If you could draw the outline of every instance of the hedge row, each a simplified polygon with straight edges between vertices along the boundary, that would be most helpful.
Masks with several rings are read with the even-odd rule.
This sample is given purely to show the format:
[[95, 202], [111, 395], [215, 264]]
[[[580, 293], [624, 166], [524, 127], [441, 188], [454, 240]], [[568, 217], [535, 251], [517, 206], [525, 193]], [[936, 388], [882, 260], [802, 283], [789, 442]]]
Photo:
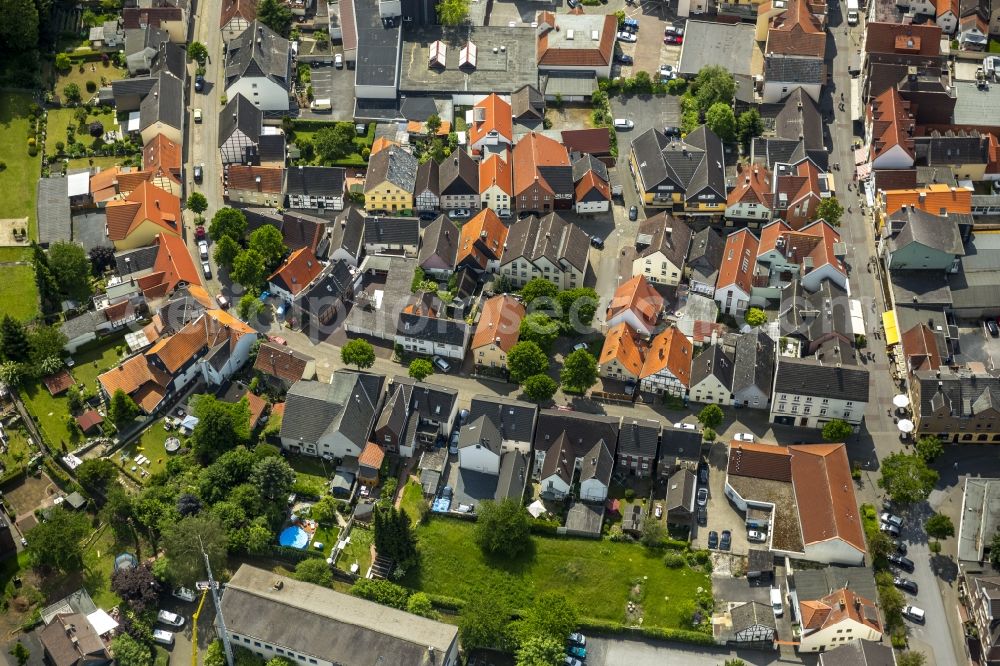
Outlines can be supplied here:
[[592, 618], [582, 618], [580, 624], [581, 631], [603, 634], [630, 635], [636, 635], [648, 638], [672, 641], [704, 646], [713, 646], [718, 645], [711, 635], [689, 630], [665, 628], [648, 626], [640, 627], [627, 626], [617, 622]]
[[9, 471], [0, 478], [0, 491], [7, 490], [8, 487], [17, 485], [24, 481], [26, 477], [26, 467], [22, 467]]
[[296, 564], [304, 560], [312, 558], [324, 558], [324, 553], [310, 549], [300, 549], [278, 545], [273, 545], [257, 555], [266, 556]]
[[72, 479], [65, 470], [49, 457], [43, 458], [43, 466], [50, 477], [64, 492], [69, 493], [80, 490], [80, 487]]
[[442, 595], [427, 593], [427, 595], [433, 606], [441, 610], [460, 611], [464, 608], [466, 602], [463, 599]]

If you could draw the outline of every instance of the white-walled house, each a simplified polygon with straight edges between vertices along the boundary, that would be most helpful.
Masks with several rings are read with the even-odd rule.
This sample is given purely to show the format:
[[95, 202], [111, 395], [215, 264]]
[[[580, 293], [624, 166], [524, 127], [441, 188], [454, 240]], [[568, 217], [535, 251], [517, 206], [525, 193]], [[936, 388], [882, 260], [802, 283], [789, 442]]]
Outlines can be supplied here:
[[493, 475], [499, 474], [502, 449], [500, 432], [491, 418], [484, 415], [464, 425], [460, 431], [458, 445], [459, 465], [461, 469], [475, 471]]
[[555, 410], [542, 410], [539, 415], [534, 439], [535, 459], [532, 475], [540, 484], [540, 494], [555, 499], [565, 499], [570, 493], [574, 475], [579, 473], [580, 491], [580, 500], [590, 502], [602, 502], [606, 499], [611, 479], [620, 423], [620, 418], [578, 413], [568, 414]]
[[847, 363], [824, 363], [813, 358], [794, 358], [779, 355], [770, 408], [770, 422], [779, 424], [813, 428], [821, 428], [828, 422], [835, 419], [843, 420], [857, 427], [863, 421], [869, 396], [869, 374], [867, 369]]
[[504, 453], [511, 451], [517, 451], [526, 454], [531, 454], [532, 444], [538, 412], [538, 406], [531, 403], [498, 396], [477, 395], [472, 398], [467, 422], [471, 422], [483, 415], [490, 416], [497, 425], [501, 435], [501, 447]]
[[291, 64], [289, 42], [260, 22], [255, 21], [239, 36], [233, 39], [227, 44], [225, 56], [225, 92], [228, 100], [240, 93], [262, 111], [287, 111], [289, 107], [289, 92], [291, 84]]
[[874, 602], [858, 595], [848, 588], [841, 588], [820, 599], [814, 600], [799, 600], [798, 615], [801, 620], [802, 629], [799, 647], [799, 652], [822, 652], [856, 640], [880, 642], [883, 634], [879, 610]]

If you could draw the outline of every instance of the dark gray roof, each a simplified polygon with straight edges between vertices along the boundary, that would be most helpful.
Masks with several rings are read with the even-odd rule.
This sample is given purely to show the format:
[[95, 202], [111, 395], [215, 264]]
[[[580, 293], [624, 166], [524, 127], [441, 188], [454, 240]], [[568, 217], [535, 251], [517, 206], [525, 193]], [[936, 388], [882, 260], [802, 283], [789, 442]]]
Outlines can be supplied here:
[[135, 96], [142, 98], [146, 96], [153, 88], [157, 81], [155, 77], [143, 76], [130, 79], [122, 79], [111, 82], [111, 88], [115, 101], [116, 107], [129, 107], [127, 108], [119, 108], [118, 111], [134, 110], [129, 102], [125, 102], [125, 98]]
[[853, 330], [847, 293], [830, 280], [824, 280], [816, 292], [810, 292], [804, 288], [798, 279], [793, 279], [785, 288], [781, 290], [779, 312], [783, 335], [795, 335], [807, 341], [816, 341], [831, 334], [838, 334], [849, 340], [853, 339]]
[[593, 155], [587, 154], [583, 154], [572, 163], [572, 175], [574, 183], [578, 182], [582, 178], [590, 171], [592, 171], [605, 182], [610, 182], [607, 166]]
[[664, 469], [671, 470], [676, 463], [699, 461], [702, 445], [702, 434], [696, 430], [676, 428], [670, 425], [662, 427], [661, 436], [661, 443], [659, 449], [659, 460], [660, 470], [662, 474]]
[[357, 36], [357, 46], [356, 85], [361, 86], [368, 85], [392, 87], [397, 86], [398, 76], [397, 66], [401, 47], [401, 17], [381, 19], [378, 0], [353, 0], [354, 14], [353, 21]]
[[411, 389], [411, 385], [397, 385], [394, 390], [390, 390], [375, 426], [376, 431], [386, 429], [395, 434], [397, 438], [402, 436], [405, 431], [408, 417], [408, 410], [409, 394]]
[[453, 267], [455, 262], [459, 237], [459, 231], [456, 225], [445, 215], [440, 215], [423, 230], [418, 258], [418, 262], [421, 266], [434, 256], [440, 257], [445, 263]]
[[751, 154], [754, 162], [765, 164], [769, 169], [773, 169], [775, 164], [795, 164], [807, 158], [825, 171], [829, 162], [828, 153], [824, 147], [813, 149], [808, 149], [804, 140], [769, 137], [755, 137], [752, 143]]
[[510, 228], [507, 243], [502, 259], [503, 264], [523, 256], [533, 262], [544, 256], [556, 265], [562, 265], [563, 260], [582, 272], [585, 268], [589, 254], [589, 238], [580, 228], [567, 222], [553, 212], [540, 219], [532, 216], [519, 220]]
[[774, 568], [774, 555], [768, 550], [764, 548], [748, 548], [748, 555], [747, 572], [773, 572]]
[[287, 393], [280, 435], [282, 439], [298, 440], [307, 443], [316, 443], [325, 434], [338, 431], [349, 441], [359, 448], [363, 448], [371, 431], [379, 404], [384, 377], [380, 375], [366, 374], [343, 370], [333, 372], [330, 383], [307, 380], [296, 382]]
[[415, 177], [413, 194], [418, 195], [426, 191], [429, 191], [439, 196], [440, 190], [439, 163], [432, 159], [428, 159], [423, 163], [418, 166]]
[[255, 106], [252, 102], [242, 95], [238, 94], [229, 99], [220, 115], [219, 122], [219, 147], [223, 146], [237, 128], [252, 141], [257, 141], [261, 135], [263, 122], [263, 111]]
[[76, 317], [67, 320], [60, 325], [60, 331], [65, 335], [68, 340], [72, 340], [78, 337], [91, 332], [95, 332], [98, 325], [108, 320], [103, 312], [93, 311], [89, 311]]
[[690, 385], [694, 386], [710, 376], [715, 376], [722, 385], [728, 389], [732, 386], [734, 367], [733, 359], [727, 355], [721, 344], [707, 345], [701, 353], [693, 358], [690, 376]]
[[442, 196], [449, 195], [471, 195], [479, 193], [478, 172], [478, 165], [466, 151], [458, 150], [441, 162], [439, 170], [439, 177], [440, 187], [439, 192]]
[[346, 175], [346, 171], [343, 167], [303, 166], [299, 165], [285, 170], [286, 178], [286, 194], [293, 195], [330, 196], [343, 196]]
[[528, 442], [532, 440], [538, 411], [538, 407], [534, 404], [497, 396], [486, 396], [480, 395], [472, 397], [468, 419], [472, 420], [488, 414], [496, 423], [504, 439], [509, 440]]
[[494, 499], [498, 502], [508, 498], [514, 498], [520, 500], [523, 495], [527, 482], [529, 457], [522, 452], [517, 450], [505, 452], [501, 457], [501, 462]]
[[270, 225], [275, 227], [281, 232], [285, 245], [292, 251], [307, 247], [314, 248], [328, 223], [326, 219], [311, 215], [300, 210], [290, 210], [280, 213], [275, 209], [263, 207], [243, 208], [248, 223], [247, 228], [247, 235], [264, 225]]
[[988, 164], [990, 160], [989, 155], [989, 138], [976, 132], [955, 131], [949, 130], [942, 134], [935, 130], [927, 136], [918, 137], [914, 139], [916, 158], [918, 164], [929, 166], [943, 166], [977, 164]]
[[399, 244], [417, 247], [420, 240], [420, 230], [419, 219], [414, 217], [373, 217], [365, 217], [364, 226], [364, 244]]
[[305, 289], [301, 293], [297, 302], [299, 307], [305, 312], [319, 315], [330, 305], [332, 299], [341, 299], [351, 293], [351, 285], [354, 279], [350, 266], [345, 260], [338, 260], [324, 270], [319, 279], [315, 280]]
[[822, 60], [813, 58], [780, 56], [765, 57], [764, 70], [765, 81], [801, 83], [802, 84], [823, 84], [825, 79], [825, 66]]
[[458, 390], [427, 382], [418, 382], [411, 378], [402, 376], [396, 376], [392, 378], [393, 385], [406, 385], [410, 387], [409, 401], [412, 412], [417, 414], [420, 418], [435, 421], [446, 421], [456, 404], [458, 397]]
[[579, 478], [581, 482], [595, 479], [599, 481], [605, 486], [609, 486], [614, 465], [614, 442], [597, 441], [588, 451], [578, 451], [577, 456], [583, 457]]
[[467, 423], [460, 431], [458, 443], [459, 450], [469, 447], [484, 448], [499, 456], [501, 452], [502, 439], [499, 431], [492, 418], [483, 415]]
[[724, 201], [726, 197], [725, 172], [725, 157], [722, 141], [703, 124], [687, 135], [684, 140], [671, 140], [658, 129], [649, 129], [632, 142], [632, 148], [647, 191], [654, 191], [659, 184], [671, 183], [682, 191], [687, 199], [708, 191]]
[[838, 367], [807, 358], [799, 358], [781, 357], [778, 362], [774, 389], [776, 393], [784, 393], [853, 401], [867, 403], [869, 396], [869, 374], [866, 369], [854, 367]]
[[164, 71], [171, 74], [179, 80], [184, 81], [186, 77], [186, 69], [187, 53], [185, 49], [179, 44], [167, 41], [160, 44], [159, 50], [150, 70], [152, 75]]
[[759, 602], [752, 601], [733, 607], [730, 611], [732, 622], [732, 630], [737, 633], [753, 627], [761, 626], [776, 629], [774, 613], [770, 606]]
[[912, 207], [905, 207], [889, 216], [889, 227], [895, 232], [890, 236], [889, 251], [895, 251], [903, 248], [914, 242], [941, 252], [958, 256], [966, 254], [957, 221], [950, 216], [940, 216]]
[[426, 97], [408, 96], [401, 101], [399, 108], [402, 117], [409, 121], [425, 122], [430, 116], [438, 113], [434, 98]]
[[115, 253], [116, 271], [118, 275], [125, 276], [131, 273], [139, 273], [153, 268], [158, 250], [158, 246], [149, 246]]
[[[942, 280], [941, 275], [932, 271], [918, 270], [894, 270], [889, 273], [890, 283], [894, 293], [894, 299], [898, 307], [902, 305], [919, 304], [923, 307], [934, 306], [951, 306], [953, 299], [949, 282]], [[959, 278], [961, 273], [953, 277]]]
[[330, 227], [331, 233], [330, 238], [329, 255], [332, 256], [337, 249], [343, 249], [357, 260], [361, 255], [365, 230], [365, 219], [363, 213], [358, 208], [350, 207], [340, 214]]
[[432, 317], [404, 312], [400, 313], [397, 325], [397, 334], [442, 344], [461, 346], [467, 341], [469, 332], [469, 325], [462, 321], [443, 318]]
[[539, 176], [544, 179], [555, 194], [573, 194], [574, 188], [573, 170], [571, 165], [565, 165], [561, 166], [537, 166], [536, 168]]
[[436, 664], [440, 661], [429, 659], [429, 646], [443, 659], [457, 642], [457, 627], [401, 611], [324, 587], [302, 582], [243, 564], [227, 584], [221, 605], [230, 631], [270, 644], [294, 649], [296, 653], [349, 666], [365, 664]]
[[47, 177], [38, 179], [37, 186], [36, 219], [38, 220], [38, 241], [42, 244], [71, 240], [72, 233], [71, 211], [66, 177]]
[[525, 85], [512, 93], [511, 98], [511, 105], [512, 115], [515, 120], [525, 118], [543, 119], [544, 114], [545, 104], [543, 95], [536, 87], [529, 85]]
[[160, 122], [177, 129], [182, 129], [184, 109], [184, 93], [182, 81], [165, 71], [161, 71], [156, 77], [156, 82], [151, 90], [143, 99], [140, 106], [140, 128], [145, 129], [155, 123]]
[[[256, 165], [260, 162], [277, 162], [284, 163], [286, 156], [286, 145], [285, 136], [282, 132], [275, 134], [264, 134], [259, 137], [256, 149], [256, 161], [251, 157], [252, 162]], [[253, 151], [252, 145], [249, 150]], [[327, 168], [336, 168], [334, 167], [324, 167]]]
[[637, 257], [642, 258], [661, 252], [675, 267], [684, 268], [691, 242], [692, 234], [691, 228], [684, 221], [665, 212], [661, 212], [647, 219], [640, 223], [636, 238], [636, 246], [645, 245], [637, 253]]
[[761, 109], [761, 116], [767, 118], [764, 124], [773, 124], [774, 135], [779, 138], [803, 141], [807, 150], [825, 150], [822, 114], [817, 105], [802, 88], [796, 88], [780, 104], [767, 106]]
[[290, 69], [289, 42], [261, 22], [255, 21], [240, 35], [229, 42], [226, 49], [225, 76], [227, 88], [238, 79], [245, 77], [265, 77], [288, 89]]
[[660, 422], [650, 419], [642, 419], [626, 418], [622, 420], [619, 436], [618, 456], [639, 456], [647, 458], [655, 458], [658, 446], [660, 433]]
[[407, 192], [413, 193], [418, 164], [418, 160], [410, 153], [398, 147], [392, 147], [381, 150], [370, 157], [365, 184], [365, 193], [387, 181]]
[[[596, 455], [597, 449], [605, 448], [611, 456], [615, 452], [620, 424], [620, 418], [580, 413], [567, 413], [554, 410], [540, 410], [534, 440], [534, 450], [547, 452], [555, 446], [560, 446], [562, 451], [548, 453], [545, 458], [543, 477], [558, 472], [562, 477], [572, 476], [572, 461], [579, 457], [587, 456], [587, 462]], [[598, 466], [591, 465], [590, 474], [603, 471], [603, 462], [599, 461]], [[565, 469], [561, 462], [562, 458], [566, 459], [571, 469]], [[610, 479], [610, 468], [607, 472]]]
[[954, 417], [967, 418], [988, 409], [998, 409], [997, 398], [1000, 393], [1000, 378], [984, 373], [962, 372], [958, 373], [942, 368], [940, 373], [932, 371], [917, 371], [915, 376], [920, 385], [920, 393], [921, 403], [919, 407], [921, 414], [929, 414], [944, 408], [945, 413]]
[[726, 241], [722, 234], [708, 226], [693, 235], [687, 259], [688, 266], [692, 269], [693, 277], [702, 283], [715, 284], [724, 253]]
[[896, 666], [892, 647], [871, 641], [857, 639], [852, 642], [840, 646], [820, 654], [819, 666]]
[[837, 589], [848, 588], [858, 595], [868, 600], [874, 601], [878, 599], [873, 572], [869, 566], [840, 566], [831, 564], [819, 569], [798, 569], [795, 573], [795, 581], [796, 591], [799, 601], [814, 601], [827, 596]]
[[732, 392], [736, 393], [752, 385], [756, 385], [759, 390], [765, 395], [770, 396], [775, 364], [775, 345], [773, 340], [762, 331], [758, 329], [741, 335], [736, 344], [732, 386]]
[[678, 470], [669, 477], [666, 497], [666, 508], [668, 512], [682, 510], [693, 514], [695, 503], [695, 496], [697, 485], [697, 478], [693, 472], [685, 468]]

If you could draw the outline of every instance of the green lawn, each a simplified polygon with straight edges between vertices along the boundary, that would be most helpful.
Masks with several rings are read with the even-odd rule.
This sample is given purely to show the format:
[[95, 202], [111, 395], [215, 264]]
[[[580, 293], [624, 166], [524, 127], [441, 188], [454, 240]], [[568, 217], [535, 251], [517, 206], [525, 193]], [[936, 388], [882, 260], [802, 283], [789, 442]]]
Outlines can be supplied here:
[[491, 561], [473, 544], [474, 523], [434, 517], [427, 525], [417, 527], [421, 564], [406, 574], [403, 583], [409, 587], [431, 593], [467, 599], [485, 589], [503, 589], [516, 607], [526, 607], [537, 594], [559, 591], [575, 601], [583, 616], [622, 623], [632, 587], [640, 583], [643, 587], [640, 604], [645, 626], [680, 628], [680, 610], [694, 599], [699, 587], [711, 591], [710, 576], [687, 568], [669, 569], [662, 562], [663, 552], [648, 550], [638, 544], [582, 539], [533, 536], [533, 552], [514, 561]]
[[107, 156], [105, 157], [77, 158], [68, 160], [67, 165], [67, 170], [70, 171], [80, 169], [85, 169], [91, 167], [98, 167], [105, 169], [116, 166], [122, 163], [125, 158], [114, 156]]
[[[38, 314], [38, 295], [32, 265], [3, 266], [3, 278], [0, 282], [0, 301], [3, 305], [3, 312], [23, 321], [35, 318]], [[1, 182], [6, 173], [2, 173], [0, 177]], [[18, 248], [2, 248], [12, 250], [21, 250]], [[0, 153], [5, 149], [0, 144]], [[34, 193], [34, 184], [31, 189]]]
[[[368, 161], [361, 156], [361, 150], [366, 147], [370, 150], [374, 141], [375, 123], [367, 124], [367, 132], [365, 136], [353, 138], [356, 151], [334, 162], [333, 166], [364, 166]], [[329, 123], [310, 121], [301, 121], [295, 125], [294, 133], [295, 137], [313, 141], [315, 134], [326, 125], [335, 125], [334, 121]], [[317, 155], [313, 162], [320, 165], [321, 161]]]
[[[45, 437], [50, 445], [57, 447], [64, 441], [72, 443], [71, 434], [67, 427], [67, 416], [71, 415], [65, 394], [58, 396], [51, 396], [40, 381], [25, 382], [20, 395], [30, 411], [36, 418]], [[76, 365], [70, 370], [76, 382], [84, 384], [89, 392], [97, 392], [96, 377], [117, 364], [118, 358], [115, 346], [121, 343], [122, 337], [116, 336], [98, 342], [74, 355]]]
[[410, 481], [404, 487], [399, 507], [406, 511], [412, 521], [415, 522], [419, 520], [420, 512], [420, 508], [426, 504], [423, 495], [421, 485], [415, 481]]
[[[70, 125], [79, 126], [74, 114], [76, 109], [68, 108], [60, 108], [58, 109], [50, 109], [47, 114], [46, 156], [53, 156], [58, 154], [56, 146], [57, 142], [67, 143], [67, 127]], [[89, 137], [85, 131], [82, 135], [76, 131], [77, 141], [86, 142]]]
[[[98, 61], [91, 63], [83, 63], [84, 70], [81, 74], [79, 65], [75, 65], [67, 72], [57, 74], [54, 89], [55, 94], [61, 99], [63, 88], [70, 83], [76, 83], [79, 87], [84, 103], [97, 93], [89, 93], [86, 87], [87, 81], [92, 81], [99, 89], [102, 84], [102, 78], [108, 85], [112, 81], [121, 79], [125, 77], [125, 71], [115, 66], [110, 62], [106, 65]], [[95, 71], [90, 70], [93, 65]]]
[[[0, 174], [0, 192], [4, 193], [0, 201], [1, 215], [6, 218], [29, 218], [29, 233], [32, 238], [36, 237], [35, 203], [36, 195], [36, 183], [39, 177], [40, 167], [40, 158], [28, 156], [27, 145], [29, 133], [29, 110], [32, 98], [27, 94], [0, 90], [0, 130], [4, 139], [0, 142], [0, 161], [6, 164], [6, 168]], [[6, 297], [9, 293], [0, 293], [5, 305], [11, 303]]]
[[[323, 525], [318, 527], [313, 538], [313, 543], [320, 542], [323, 544], [323, 553], [324, 557], [329, 557], [337, 541], [340, 530], [336, 525], [327, 526]], [[316, 550], [312, 542], [309, 546], [310, 550]]]
[[[130, 444], [120, 451], [114, 454], [113, 459], [115, 463], [128, 470], [131, 475], [138, 479], [144, 479], [148, 480], [149, 476], [142, 477], [139, 470], [143, 469], [152, 474], [162, 471], [165, 467], [167, 460], [172, 454], [168, 454], [164, 447], [167, 438], [173, 436], [181, 438], [183, 448], [186, 438], [180, 435], [177, 430], [167, 431], [163, 426], [163, 422], [160, 418], [144, 431], [139, 440]], [[133, 461], [139, 453], [150, 459], [149, 463], [140, 466]], [[122, 460], [123, 453], [127, 456], [127, 460]]]
[[0, 462], [7, 471], [13, 470], [24, 466], [31, 457], [32, 454], [38, 450], [38, 446], [29, 444], [26, 432], [22, 427], [4, 428], [9, 444], [6, 454], [0, 454]]
[[135, 544], [131, 542], [118, 542], [114, 531], [105, 525], [99, 535], [84, 552], [84, 586], [98, 607], [109, 609], [120, 603], [119, 597], [110, 590], [110, 582], [114, 567], [114, 558], [124, 552], [129, 552], [135, 555], [143, 555], [136, 552]]
[[326, 491], [328, 480], [336, 472], [333, 463], [328, 463], [317, 457], [301, 455], [289, 455], [286, 459], [296, 472], [296, 485], [307, 486], [313, 495], [322, 496]]
[[17, 262], [21, 261], [30, 262], [31, 260], [31, 250], [25, 247], [0, 247], [0, 263]]
[[336, 565], [340, 570], [350, 571], [351, 565], [356, 562], [359, 564], [358, 575], [364, 576], [371, 564], [371, 546], [373, 542], [373, 531], [356, 523], [350, 534], [350, 542], [338, 558]]

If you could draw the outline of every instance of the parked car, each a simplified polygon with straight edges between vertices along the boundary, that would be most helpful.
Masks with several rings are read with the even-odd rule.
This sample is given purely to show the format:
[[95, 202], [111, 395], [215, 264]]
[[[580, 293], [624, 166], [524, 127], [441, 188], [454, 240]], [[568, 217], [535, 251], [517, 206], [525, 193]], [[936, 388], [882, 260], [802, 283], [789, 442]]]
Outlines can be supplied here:
[[632, 120], [624, 118], [615, 118], [613, 122], [615, 130], [630, 130], [634, 128], [634, 123]]
[[707, 543], [709, 549], [713, 549], [717, 548], [719, 539], [719, 534], [715, 531], [710, 531], [709, 534]]
[[747, 537], [748, 541], [756, 543], [762, 543], [766, 541], [766, 533], [756, 530], [748, 530]]
[[590, 235], [590, 245], [600, 250], [605, 248], [605, 243], [604, 239], [600, 237], [595, 235]]
[[890, 523], [882, 522], [880, 524], [880, 530], [894, 538], [900, 537], [900, 531], [898, 527]]
[[901, 528], [903, 523], [903, 519], [899, 516], [891, 513], [887, 511], [882, 512], [879, 518], [881, 522], [889, 523], [894, 525], [899, 528]]
[[680, 422], [673, 423], [673, 427], [679, 429], [692, 430], [696, 430], [696, 426], [692, 423]]
[[183, 626], [185, 621], [183, 617], [177, 614], [164, 610], [160, 610], [157, 615], [157, 621], [174, 627], [179, 627]]
[[707, 485], [709, 480], [709, 467], [708, 462], [702, 461], [698, 463], [697, 471], [699, 483]]
[[584, 666], [581, 661], [571, 656], [566, 655], [563, 662], [564, 666]]
[[905, 555], [907, 554], [907, 545], [903, 542], [897, 539], [898, 540], [892, 540], [898, 553]]
[[432, 362], [435, 367], [439, 370], [444, 373], [450, 372], [451, 368], [451, 364], [442, 357], [437, 355], [432, 357]]
[[174, 634], [168, 631], [160, 629], [157, 629], [152, 632], [152, 638], [154, 642], [169, 646], [174, 644]]
[[683, 37], [676, 35], [670, 35], [664, 38], [664, 43], [670, 45], [679, 45], [683, 43]]
[[698, 525], [703, 527], [707, 525], [707, 507], [697, 507], [697, 519]]
[[586, 659], [587, 652], [585, 647], [575, 645], [567, 647], [567, 653], [571, 656], [578, 659], [582, 660]]
[[575, 8], [580, 6], [580, 4], [581, 4], [579, 0], [567, 0], [567, 4], [571, 9], [575, 9]]
[[700, 487], [697, 492], [697, 503], [699, 506], [703, 506], [707, 505], [709, 494], [708, 487]]
[[625, 30], [617, 32], [617, 39], [624, 42], [631, 43], [635, 43], [637, 40], [637, 36], [634, 34]]
[[582, 350], [586, 351], [588, 348], [588, 344], [584, 342], [580, 342], [573, 346], [573, 350], [576, 351]]
[[721, 550], [729, 550], [731, 546], [731, 532], [728, 530], [723, 530], [721, 534], [719, 548]]
[[206, 237], [206, 231], [204, 225], [198, 225], [195, 229], [195, 238], [198, 240], [204, 240]]
[[751, 443], [755, 441], [754, 435], [750, 433], [737, 433], [733, 436], [736, 441], [745, 442]]
[[895, 577], [893, 580], [893, 584], [898, 588], [915, 595], [918, 594], [918, 584], [912, 580], [900, 577]]
[[679, 127], [675, 126], [668, 126], [670, 125], [664, 127], [663, 132], [667, 137], [680, 137], [681, 131]]
[[568, 644], [573, 645], [586, 646], [586, 637], [582, 634], [578, 632], [573, 632], [568, 637]]
[[925, 622], [925, 614], [924, 610], [916, 606], [908, 605], [903, 608], [901, 612], [903, 616], [915, 622], [922, 624]]
[[270, 342], [284, 346], [287, 346], [287, 340], [280, 336], [273, 335], [268, 338]]
[[1000, 337], [1000, 327], [998, 327], [997, 323], [991, 319], [984, 322], [988, 331], [992, 337]]
[[190, 602], [194, 602], [196, 598], [195, 592], [189, 588], [181, 587], [173, 589], [172, 596], [183, 601]]
[[339, 53], [334, 56], [334, 66], [338, 69], [342, 69], [344, 64], [343, 55]]
[[195, 108], [193, 112], [193, 118], [195, 123], [201, 123], [203, 119], [202, 112], [202, 108]]
[[205, 85], [205, 78], [201, 75], [196, 75], [195, 80], [194, 87], [196, 92], [203, 92]]
[[198, 244], [199, 253], [200, 257], [203, 261], [208, 260], [209, 256], [208, 249], [208, 243], [204, 240], [200, 240]]
[[451, 210], [448, 213], [449, 218], [454, 219], [461, 219], [469, 217], [471, 215], [471, 211], [468, 209], [460, 208]]
[[458, 446], [459, 438], [460, 434], [458, 430], [452, 432], [449, 443], [449, 454], [454, 455], [458, 453]]
[[667, 64], [662, 64], [659, 69], [659, 75], [661, 79], [671, 79], [676, 78], [676, 72], [672, 66]]
[[225, 310], [230, 307], [230, 303], [227, 297], [221, 294], [216, 296], [216, 300], [221, 308]]
[[634, 18], [625, 18], [623, 21], [623, 26], [633, 28], [638, 31], [639, 25], [638, 20]]
[[634, 60], [631, 55], [623, 54], [617, 54], [615, 58], [619, 64], [628, 65], [634, 65]]
[[635, 206], [631, 206], [629, 210], [628, 217], [629, 221], [636, 221], [638, 217], [638, 208]]
[[194, 182], [199, 183], [203, 181], [204, 166], [200, 164], [194, 166], [193, 173]]
[[908, 572], [912, 573], [915, 567], [913, 561], [906, 557], [898, 554], [893, 553], [888, 556], [889, 563], [894, 566], [902, 569]]
[[211, 268], [209, 262], [202, 262], [202, 268], [205, 279], [211, 279], [212, 277]]
[[438, 215], [438, 213], [431, 211], [423, 211], [419, 213], [419, 219], [423, 221], [431, 221], [435, 219]]

